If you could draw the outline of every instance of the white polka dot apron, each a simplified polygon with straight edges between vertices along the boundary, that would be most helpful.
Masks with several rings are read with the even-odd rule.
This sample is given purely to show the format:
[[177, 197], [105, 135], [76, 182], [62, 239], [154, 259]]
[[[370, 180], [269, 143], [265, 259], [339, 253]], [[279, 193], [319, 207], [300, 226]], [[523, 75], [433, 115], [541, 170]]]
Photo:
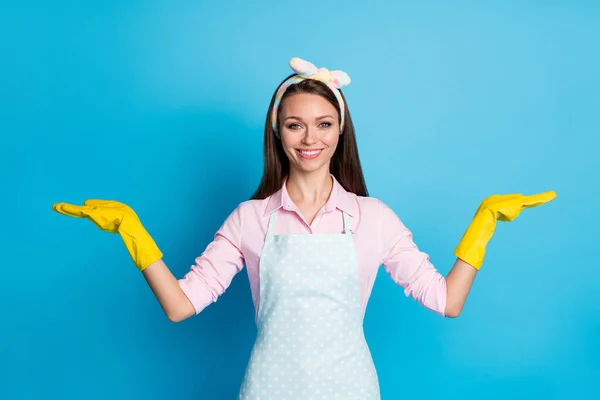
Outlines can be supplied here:
[[257, 336], [239, 393], [239, 399], [244, 400], [307, 400], [334, 399], [355, 400], [380, 399], [380, 393], [377, 374], [364, 335], [362, 309], [359, 296], [358, 273], [354, 244], [347, 214], [342, 213], [343, 233], [335, 234], [273, 235], [277, 212], [273, 212], [270, 219], [260, 262], [260, 301], [257, 319]]

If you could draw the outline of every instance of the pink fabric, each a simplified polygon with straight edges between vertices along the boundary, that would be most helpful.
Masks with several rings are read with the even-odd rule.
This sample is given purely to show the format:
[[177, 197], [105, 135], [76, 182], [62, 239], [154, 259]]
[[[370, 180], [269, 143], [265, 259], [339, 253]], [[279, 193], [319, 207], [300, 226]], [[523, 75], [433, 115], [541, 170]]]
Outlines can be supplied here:
[[412, 238], [412, 234], [389, 207], [379, 200], [371, 197], [361, 197], [346, 191], [332, 175], [334, 185], [329, 200], [317, 214], [309, 227], [291, 200], [284, 185], [281, 190], [264, 200], [251, 200], [241, 203], [227, 218], [203, 253], [198, 257], [188, 273], [178, 281], [180, 286], [198, 313], [215, 301], [223, 294], [236, 274], [242, 270], [245, 264], [249, 278], [254, 305], [257, 312], [259, 303], [259, 260], [265, 237], [270, 214], [279, 211], [273, 234], [308, 234], [341, 233], [343, 228], [343, 217], [340, 210], [349, 214], [354, 240], [359, 274], [360, 296], [363, 314], [372, 289], [379, 266], [383, 266], [391, 278], [404, 289], [405, 295], [411, 297], [427, 308], [441, 315], [445, 316], [446, 294], [446, 280], [431, 263], [427, 254], [419, 250]]

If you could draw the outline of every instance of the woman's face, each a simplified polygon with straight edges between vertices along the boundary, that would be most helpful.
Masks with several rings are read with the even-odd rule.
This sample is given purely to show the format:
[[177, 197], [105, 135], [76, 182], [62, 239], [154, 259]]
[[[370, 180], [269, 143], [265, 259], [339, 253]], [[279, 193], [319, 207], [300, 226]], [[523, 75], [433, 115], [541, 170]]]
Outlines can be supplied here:
[[290, 162], [290, 168], [303, 173], [312, 172], [324, 169], [329, 170], [330, 161], [336, 149], [339, 140], [340, 130], [338, 119], [338, 113], [333, 105], [327, 100], [321, 96], [313, 94], [301, 93], [286, 98], [281, 104], [280, 119], [280, 135], [283, 148]]

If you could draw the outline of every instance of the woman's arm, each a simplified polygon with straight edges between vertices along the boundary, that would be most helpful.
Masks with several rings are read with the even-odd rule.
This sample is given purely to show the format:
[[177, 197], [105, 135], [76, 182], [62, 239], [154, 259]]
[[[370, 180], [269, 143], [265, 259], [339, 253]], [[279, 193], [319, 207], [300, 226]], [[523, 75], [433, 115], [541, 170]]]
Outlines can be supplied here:
[[178, 281], [168, 268], [161, 258], [148, 266], [142, 272], [145, 279], [167, 317], [172, 322], [180, 322], [194, 315], [195, 310], [191, 302], [181, 288]]
[[381, 263], [393, 281], [403, 288], [405, 295], [412, 298], [425, 307], [442, 316], [446, 316], [447, 291], [445, 278], [434, 266], [431, 262], [428, 254], [420, 250], [413, 240], [412, 232], [406, 227], [390, 207], [378, 200], [379, 208], [379, 215], [378, 219], [380, 233], [378, 239]]
[[551, 191], [529, 196], [525, 196], [518, 194], [490, 196], [481, 203], [473, 219], [454, 252], [457, 259], [447, 276], [443, 277], [431, 263], [427, 254], [419, 250], [412, 238], [412, 234], [388, 206], [380, 202], [380, 218], [381, 228], [380, 239], [383, 265], [393, 280], [405, 289], [405, 293], [415, 299], [421, 304], [434, 311], [447, 317], [457, 317], [461, 313], [477, 273], [482, 265], [486, 247], [494, 232], [496, 221], [512, 221], [524, 209], [538, 206], [552, 200], [557, 195]]
[[179, 322], [199, 313], [224, 293], [231, 283], [233, 278], [244, 267], [244, 258], [241, 250], [242, 234], [242, 213], [240, 205], [231, 213], [216, 233], [212, 241], [207, 245], [202, 254], [195, 258], [195, 262], [181, 279], [176, 279], [164, 262], [162, 258], [152, 263], [142, 271], [149, 286], [169, 320], [173, 322]]
[[494, 233], [497, 220], [506, 222], [514, 220], [523, 209], [539, 206], [548, 202], [555, 198], [556, 192], [551, 191], [528, 196], [519, 194], [499, 195], [493, 195], [483, 200], [473, 218], [468, 228], [461, 239], [455, 251], [457, 259], [453, 267], [446, 277], [446, 290], [447, 294], [446, 305], [446, 315], [450, 317], [457, 317], [461, 312], [476, 275], [483, 263], [487, 245]]
[[241, 252], [241, 212], [239, 207], [230, 215], [215, 236], [214, 240], [208, 245], [202, 255], [196, 258], [196, 263], [182, 279], [176, 279], [164, 262], [162, 253], [133, 210], [124, 203], [106, 200], [88, 200], [81, 206], [64, 203], [53, 204], [53, 210], [61, 214], [77, 218], [86, 218], [93, 222], [101, 230], [120, 235], [137, 269], [141, 272], [169, 320], [175, 322], [181, 321], [199, 312], [225, 291], [232, 279], [243, 267], [243, 256]]
[[446, 276], [446, 300], [445, 315], [451, 318], [455, 318], [460, 315], [477, 273], [477, 269], [462, 260], [457, 258], [457, 259], [452, 268]]

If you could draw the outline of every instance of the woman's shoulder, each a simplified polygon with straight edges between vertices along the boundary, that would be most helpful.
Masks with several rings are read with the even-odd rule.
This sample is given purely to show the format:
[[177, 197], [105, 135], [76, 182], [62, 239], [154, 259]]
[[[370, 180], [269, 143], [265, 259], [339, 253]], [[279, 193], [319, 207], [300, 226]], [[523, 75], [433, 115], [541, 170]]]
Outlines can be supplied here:
[[233, 215], [237, 215], [244, 220], [259, 219], [263, 217], [269, 202], [269, 197], [263, 199], [251, 199], [240, 202], [235, 208], [232, 213]]
[[404, 226], [398, 214], [394, 210], [392, 206], [385, 201], [377, 197], [369, 196], [359, 196], [352, 194], [358, 206], [359, 212], [361, 218], [367, 218], [380, 225], [393, 225]]
[[357, 205], [362, 213], [367, 212], [374, 212], [379, 214], [384, 209], [390, 209], [390, 207], [383, 201], [380, 198], [371, 196], [360, 196], [350, 192], [348, 193]]
[[223, 222], [220, 229], [221, 234], [227, 233], [231, 236], [239, 239], [235, 242], [239, 242], [248, 232], [254, 232], [261, 224], [261, 222], [265, 214], [266, 199], [263, 200], [253, 199], [243, 201], [233, 208]]

